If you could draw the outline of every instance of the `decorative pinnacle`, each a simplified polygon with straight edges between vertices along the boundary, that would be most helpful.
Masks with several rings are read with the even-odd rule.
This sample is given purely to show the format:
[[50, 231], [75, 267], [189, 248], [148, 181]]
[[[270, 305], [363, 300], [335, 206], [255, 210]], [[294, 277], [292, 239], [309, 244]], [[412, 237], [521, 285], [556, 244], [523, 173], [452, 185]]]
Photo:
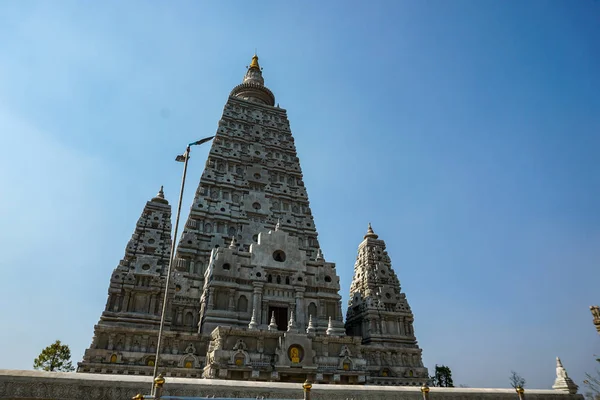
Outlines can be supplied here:
[[320, 248], [317, 249], [317, 254], [315, 259], [316, 261], [323, 260], [323, 256], [322, 252]]
[[290, 332], [294, 332], [296, 328], [296, 325], [294, 313], [295, 312], [291, 311], [290, 316], [290, 318], [288, 322], [288, 327], [287, 331]]
[[155, 202], [166, 204], [168, 204], [168, 202], [165, 198], [162, 184], [161, 186], [158, 193], [157, 194], [153, 199], [152, 197], [152, 201]]
[[368, 230], [366, 236], [365, 234], [364, 239], [370, 238], [375, 239], [379, 238], [378, 237], [378, 235], [374, 233], [374, 232], [371, 226], [371, 225], [370, 221], [368, 225]]
[[331, 316], [329, 316], [328, 325], [326, 332], [326, 335], [333, 335], [334, 333], [333, 325]]
[[577, 393], [578, 387], [568, 375], [567, 372], [563, 366], [561, 361], [559, 357], [556, 357], [556, 378], [553, 386], [551, 387], [555, 390], [568, 393], [573, 394]]
[[255, 330], [258, 328], [258, 324], [256, 321], [256, 309], [254, 306], [253, 308], [251, 320], [248, 326], [249, 329], [251, 330]]
[[309, 314], [309, 320], [308, 325], [306, 331], [307, 334], [311, 335], [315, 333], [315, 328], [313, 324], [312, 315], [313, 314]]
[[275, 227], [275, 231], [279, 231], [280, 227], [280, 220], [278, 217], [277, 223]]
[[236, 247], [236, 242], [235, 237], [232, 237], [231, 244], [230, 242], [229, 249], [235, 249]]
[[255, 54], [252, 58], [251, 64], [250, 64], [249, 68], [255, 68], [259, 70], [260, 70], [260, 67], [258, 61], [258, 57], [255, 52]]
[[271, 317], [269, 327], [268, 325], [268, 330], [271, 331], [277, 331], [278, 329], [278, 328], [275, 317], [275, 313], [273, 312]]

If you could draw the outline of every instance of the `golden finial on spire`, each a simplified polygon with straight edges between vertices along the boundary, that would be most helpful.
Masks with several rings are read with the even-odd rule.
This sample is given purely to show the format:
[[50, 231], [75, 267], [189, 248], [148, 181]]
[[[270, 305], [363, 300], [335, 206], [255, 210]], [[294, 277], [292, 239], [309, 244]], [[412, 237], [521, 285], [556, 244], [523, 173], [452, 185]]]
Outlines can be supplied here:
[[253, 55], [251, 63], [249, 67], [250, 68], [256, 68], [260, 70], [260, 67], [258, 61], [258, 57], [255, 51], [254, 57]]

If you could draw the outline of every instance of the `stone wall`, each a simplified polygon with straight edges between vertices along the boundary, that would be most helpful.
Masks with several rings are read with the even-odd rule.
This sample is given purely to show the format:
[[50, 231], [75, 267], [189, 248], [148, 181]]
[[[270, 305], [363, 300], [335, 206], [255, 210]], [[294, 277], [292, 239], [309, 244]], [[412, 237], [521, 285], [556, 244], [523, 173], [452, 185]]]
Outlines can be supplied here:
[[[150, 392], [151, 380], [150, 376], [141, 376], [74, 373], [57, 373], [36, 371], [0, 370], [0, 399], [95, 400], [127, 400], [139, 393], [146, 394]], [[254, 398], [258, 397], [286, 399], [303, 399], [302, 384], [294, 383], [210, 380], [206, 379], [168, 378], [164, 388], [163, 396], [176, 396]], [[422, 399], [419, 387], [350, 386], [344, 385], [313, 385], [312, 400], [332, 400], [383, 400]], [[447, 388], [431, 388], [430, 400], [470, 399], [502, 400], [519, 399], [514, 390], [509, 389]], [[526, 390], [525, 395], [526, 400], [548, 399], [565, 400], [584, 400], [582, 395], [572, 395], [552, 390]]]

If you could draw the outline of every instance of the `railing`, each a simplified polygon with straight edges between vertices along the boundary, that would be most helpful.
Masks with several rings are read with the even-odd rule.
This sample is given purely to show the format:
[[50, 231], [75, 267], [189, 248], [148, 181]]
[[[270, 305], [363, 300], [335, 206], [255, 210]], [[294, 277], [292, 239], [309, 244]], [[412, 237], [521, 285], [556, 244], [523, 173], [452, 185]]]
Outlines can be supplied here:
[[[170, 396], [162, 396], [163, 388], [166, 379], [160, 373], [154, 380], [154, 395], [142, 396], [144, 395], [139, 394], [132, 398], [132, 400], [204, 400], [208, 399], [217, 400], [233, 400], [233, 398], [219, 398], [207, 396], [205, 397], [192, 397]], [[302, 385], [304, 393], [304, 396], [302, 400], [311, 400], [311, 395], [312, 383], [307, 380]], [[426, 384], [420, 388], [423, 400], [429, 400], [430, 394], [430, 389]], [[521, 387], [516, 387], [515, 390], [518, 396], [519, 400], [525, 400], [525, 390]], [[261, 398], [258, 397], [254, 398], [236, 398], [236, 400], [264, 400], [264, 397]], [[277, 399], [268, 399], [271, 400], [279, 400]]]
[[[207, 399], [220, 400], [233, 400], [229, 398], [205, 397], [192, 397], [170, 396], [162, 396], [163, 388], [166, 381], [162, 374], [159, 374], [154, 380], [154, 395], [149, 395], [145, 396], [138, 393], [132, 400], [203, 400]], [[312, 383], [306, 380], [303, 385], [304, 396], [302, 400], [311, 400], [310, 391], [311, 393]], [[261, 398], [258, 397], [254, 398], [236, 398], [236, 400], [264, 400], [264, 397]]]

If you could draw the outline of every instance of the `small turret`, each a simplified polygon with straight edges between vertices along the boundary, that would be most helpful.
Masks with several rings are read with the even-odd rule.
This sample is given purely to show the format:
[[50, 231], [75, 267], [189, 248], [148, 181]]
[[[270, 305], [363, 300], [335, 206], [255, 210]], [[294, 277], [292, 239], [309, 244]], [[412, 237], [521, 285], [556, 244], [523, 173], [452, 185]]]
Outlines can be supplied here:
[[294, 315], [294, 314], [293, 310], [290, 314], [290, 317], [287, 328], [287, 332], [291, 332], [296, 333], [298, 332]]
[[273, 312], [271, 317], [269, 327], [268, 325], [268, 330], [271, 331], [277, 331], [278, 329], [278, 328], [275, 317], [275, 313]]
[[569, 378], [567, 373], [559, 357], [557, 357], [556, 360], [557, 363], [556, 368], [556, 377], [554, 385], [551, 387], [555, 390], [569, 393], [570, 394], [576, 394], [579, 386], [575, 384], [571, 378]]
[[256, 321], [256, 309], [257, 308], [253, 307], [251, 320], [248, 326], [249, 329], [252, 330], [257, 330], [258, 328], [258, 324]]
[[310, 336], [314, 336], [316, 332], [316, 330], [313, 324], [312, 315], [311, 313], [309, 316], [308, 328], [307, 326], [306, 333]]

